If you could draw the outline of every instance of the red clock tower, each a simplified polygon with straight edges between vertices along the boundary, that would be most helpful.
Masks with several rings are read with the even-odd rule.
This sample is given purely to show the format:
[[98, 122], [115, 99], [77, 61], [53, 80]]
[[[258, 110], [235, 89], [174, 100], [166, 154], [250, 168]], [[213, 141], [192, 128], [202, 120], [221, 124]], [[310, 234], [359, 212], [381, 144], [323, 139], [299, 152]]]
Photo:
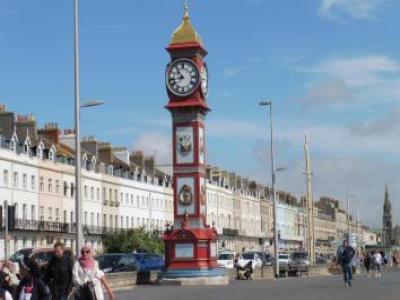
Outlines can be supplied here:
[[174, 227], [168, 228], [164, 236], [165, 243], [166, 271], [161, 275], [160, 282], [165, 283], [171, 282], [181, 284], [228, 284], [228, 278], [223, 270], [217, 267], [217, 234], [214, 228], [210, 227], [207, 220], [206, 177], [205, 167], [206, 163], [205, 138], [205, 117], [210, 110], [207, 104], [208, 82], [208, 72], [204, 59], [207, 54], [200, 37], [191, 24], [187, 5], [185, 5], [183, 21], [173, 34], [170, 45], [166, 48], [170, 55], [171, 60], [166, 69], [165, 79], [169, 101], [166, 107], [172, 115], [173, 135], [173, 178], [174, 200]]

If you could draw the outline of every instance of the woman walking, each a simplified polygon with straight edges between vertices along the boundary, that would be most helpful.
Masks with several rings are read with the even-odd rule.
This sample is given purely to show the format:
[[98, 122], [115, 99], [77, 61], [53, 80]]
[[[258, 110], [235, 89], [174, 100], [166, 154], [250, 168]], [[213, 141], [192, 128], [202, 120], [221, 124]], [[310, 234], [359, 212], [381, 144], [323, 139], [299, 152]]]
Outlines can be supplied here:
[[115, 298], [113, 292], [107, 282], [104, 273], [99, 269], [98, 262], [94, 259], [91, 247], [86, 246], [81, 249], [81, 255], [79, 259], [75, 263], [73, 267], [72, 273], [74, 286], [73, 299], [82, 300], [104, 300], [104, 296], [102, 286], [102, 284], [107, 292], [109, 300], [114, 300]]

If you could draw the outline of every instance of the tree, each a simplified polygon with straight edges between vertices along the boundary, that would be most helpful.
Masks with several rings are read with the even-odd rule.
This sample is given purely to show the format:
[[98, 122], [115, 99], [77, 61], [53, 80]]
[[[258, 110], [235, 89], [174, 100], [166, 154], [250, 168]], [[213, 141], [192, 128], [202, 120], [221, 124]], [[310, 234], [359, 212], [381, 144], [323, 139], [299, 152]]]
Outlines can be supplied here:
[[164, 252], [164, 242], [158, 236], [157, 232], [148, 232], [142, 227], [140, 228], [131, 229], [118, 233], [114, 233], [106, 235], [103, 240], [104, 245], [106, 253], [130, 253], [134, 251], [140, 252], [157, 253], [159, 254]]

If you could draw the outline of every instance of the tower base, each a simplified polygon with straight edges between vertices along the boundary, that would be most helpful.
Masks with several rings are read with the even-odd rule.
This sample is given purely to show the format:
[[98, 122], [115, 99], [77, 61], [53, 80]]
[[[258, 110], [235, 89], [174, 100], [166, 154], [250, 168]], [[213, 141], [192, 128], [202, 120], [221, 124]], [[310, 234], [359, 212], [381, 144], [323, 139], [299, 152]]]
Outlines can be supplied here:
[[225, 285], [229, 284], [229, 278], [226, 273], [224, 269], [217, 268], [219, 269], [170, 269], [164, 272], [160, 273], [158, 278], [157, 283], [161, 285], [175, 285], [184, 286], [215, 285]]

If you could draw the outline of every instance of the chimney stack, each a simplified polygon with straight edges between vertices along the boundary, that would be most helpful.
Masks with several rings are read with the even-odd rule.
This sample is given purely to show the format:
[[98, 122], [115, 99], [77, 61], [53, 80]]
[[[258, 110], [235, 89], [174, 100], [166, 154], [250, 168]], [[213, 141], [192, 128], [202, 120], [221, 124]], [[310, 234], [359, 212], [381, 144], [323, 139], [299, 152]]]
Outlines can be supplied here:
[[60, 131], [57, 123], [46, 123], [44, 128], [43, 128], [38, 131], [39, 135], [54, 143], [55, 144], [59, 144], [60, 142]]

